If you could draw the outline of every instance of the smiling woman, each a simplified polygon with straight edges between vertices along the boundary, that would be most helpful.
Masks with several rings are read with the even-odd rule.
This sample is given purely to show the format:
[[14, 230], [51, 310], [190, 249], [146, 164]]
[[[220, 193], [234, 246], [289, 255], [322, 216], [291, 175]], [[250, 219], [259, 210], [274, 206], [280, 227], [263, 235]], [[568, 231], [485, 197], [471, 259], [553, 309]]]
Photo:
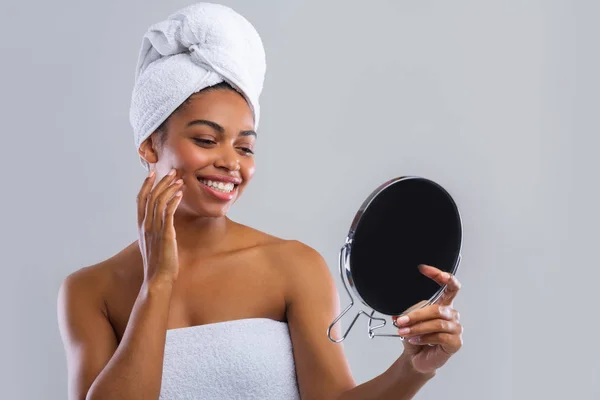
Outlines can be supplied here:
[[[264, 52], [260, 38], [250, 23], [228, 7], [200, 2], [179, 11], [166, 20], [151, 26], [142, 42], [130, 115], [140, 162], [149, 172], [137, 195], [138, 239], [110, 258], [70, 274], [61, 286], [58, 304], [59, 325], [67, 355], [70, 399], [264, 399], [410, 399], [444, 361], [446, 352], [434, 355], [423, 370], [412, 364], [419, 346], [409, 347], [411, 354], [399, 358], [385, 373], [357, 387], [341, 346], [330, 341], [326, 334], [330, 322], [340, 311], [338, 295], [331, 273], [320, 254], [298, 241], [281, 239], [228, 219], [227, 213], [251, 181], [255, 171], [254, 155], [259, 117], [259, 98], [265, 73]], [[446, 310], [449, 320], [444, 322], [443, 332], [456, 340], [460, 328], [451, 310]], [[424, 329], [416, 317], [410, 328], [422, 334], [441, 330], [435, 324]], [[420, 320], [439, 322], [445, 317], [429, 308]], [[439, 276], [440, 283], [458, 286], [450, 277]], [[339, 328], [335, 328], [332, 335], [340, 336]], [[427, 270], [433, 278], [436, 270]]]

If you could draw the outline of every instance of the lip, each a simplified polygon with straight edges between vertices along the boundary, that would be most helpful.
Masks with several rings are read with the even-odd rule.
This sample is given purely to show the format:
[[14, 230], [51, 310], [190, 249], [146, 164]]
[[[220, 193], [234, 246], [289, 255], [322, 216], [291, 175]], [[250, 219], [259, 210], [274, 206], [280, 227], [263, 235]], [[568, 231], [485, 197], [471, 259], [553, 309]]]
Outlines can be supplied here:
[[237, 185], [241, 184], [242, 180], [239, 178], [227, 176], [217, 175], [206, 175], [202, 176], [197, 176], [197, 179], [201, 179], [214, 181], [226, 183], [232, 183], [236, 185]]
[[[236, 195], [238, 186], [236, 185], [232, 191], [228, 193], [221, 192], [206, 185], [200, 181], [200, 177], [198, 177], [198, 182], [201, 187], [210, 195], [215, 198], [222, 201], [231, 201]], [[206, 179], [216, 181], [216, 179], [204, 178], [201, 179]]]

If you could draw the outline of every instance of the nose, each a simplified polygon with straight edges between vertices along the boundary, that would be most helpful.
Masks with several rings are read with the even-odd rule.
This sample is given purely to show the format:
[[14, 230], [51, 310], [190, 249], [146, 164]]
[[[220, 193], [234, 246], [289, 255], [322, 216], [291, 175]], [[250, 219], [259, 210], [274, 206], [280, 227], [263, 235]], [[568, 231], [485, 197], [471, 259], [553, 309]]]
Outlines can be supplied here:
[[236, 171], [240, 168], [240, 164], [239, 160], [238, 155], [234, 148], [230, 146], [223, 146], [217, 157], [215, 161], [215, 167], [227, 169], [229, 171]]

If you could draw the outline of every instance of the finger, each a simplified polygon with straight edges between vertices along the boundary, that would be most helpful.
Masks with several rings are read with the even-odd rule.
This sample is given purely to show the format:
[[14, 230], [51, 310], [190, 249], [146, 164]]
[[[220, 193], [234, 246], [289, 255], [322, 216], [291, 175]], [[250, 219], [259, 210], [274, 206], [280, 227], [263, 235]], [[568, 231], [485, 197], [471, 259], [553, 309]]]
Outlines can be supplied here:
[[462, 334], [462, 326], [456, 321], [450, 321], [442, 319], [436, 319], [415, 324], [409, 327], [403, 327], [398, 330], [398, 335], [405, 337], [411, 337], [435, 333], [441, 333]]
[[156, 199], [155, 211], [153, 222], [153, 226], [152, 228], [154, 232], [161, 232], [163, 228], [163, 223], [165, 215], [165, 210], [168, 203], [173, 197], [178, 190], [180, 190], [183, 183], [183, 179], [178, 179], [160, 193]]
[[435, 267], [429, 265], [421, 264], [418, 267], [420, 272], [424, 275], [433, 280], [441, 286], [446, 285], [449, 277], [449, 274]]
[[438, 304], [433, 304], [414, 311], [398, 319], [397, 324], [403, 327], [407, 326], [411, 326], [417, 323], [429, 320], [442, 319], [450, 321], [454, 320], [458, 320], [459, 316], [458, 312], [450, 306]]
[[[423, 300], [418, 303], [410, 307], [401, 314], [402, 315], [408, 314], [412, 311], [417, 309], [423, 306], [429, 302], [428, 300]], [[394, 325], [398, 326], [397, 323], [398, 318], [403, 318], [399, 315], [393, 315], [392, 318]], [[402, 323], [402, 319], [400, 323], [401, 324]]]
[[162, 178], [151, 191], [147, 201], [145, 214], [145, 218], [144, 227], [146, 231], [151, 231], [153, 228], [153, 224], [155, 212], [155, 207], [156, 199], [164, 189], [170, 185], [177, 175], [177, 171], [173, 168], [169, 173]]
[[438, 303], [446, 305], [452, 305], [454, 300], [459, 292], [462, 285], [455, 275], [451, 274], [447, 274], [449, 275], [449, 279], [446, 287], [445, 287], [443, 292], [439, 299]]
[[460, 290], [461, 284], [455, 275], [448, 273], [432, 266], [422, 264], [418, 266], [421, 273], [433, 280], [441, 286], [446, 286], [443, 294], [439, 301], [444, 304], [451, 304], [454, 299]]
[[174, 214], [182, 198], [183, 194], [181, 190], [180, 190], [175, 193], [173, 197], [168, 203], [165, 210], [164, 221], [163, 225], [164, 233], [164, 237], [167, 239], [171, 239], [175, 238], [174, 221]]
[[420, 336], [412, 337], [408, 339], [408, 343], [415, 345], [437, 345], [441, 346], [443, 350], [447, 353], [451, 355], [457, 352], [462, 347], [463, 343], [462, 336], [458, 334], [442, 333], [433, 333]]
[[136, 199], [137, 205], [138, 227], [141, 227], [142, 223], [143, 223], [146, 211], [146, 206], [147, 200], [153, 185], [155, 178], [155, 172], [152, 168], [148, 175], [145, 179], [139, 192]]

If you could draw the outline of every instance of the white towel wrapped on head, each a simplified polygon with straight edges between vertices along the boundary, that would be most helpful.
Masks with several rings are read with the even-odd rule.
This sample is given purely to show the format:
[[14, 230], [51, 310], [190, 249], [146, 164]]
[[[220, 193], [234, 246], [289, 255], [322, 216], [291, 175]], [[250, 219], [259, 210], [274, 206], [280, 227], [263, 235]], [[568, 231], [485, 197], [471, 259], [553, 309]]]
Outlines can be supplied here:
[[[209, 3], [196, 3], [179, 10], [166, 19], [151, 26], [143, 38], [137, 65], [130, 111], [130, 122], [133, 128], [136, 148], [154, 132], [167, 117], [191, 95], [205, 88], [224, 81], [230, 84], [245, 97], [254, 115], [255, 129], [258, 125], [260, 112], [259, 97], [262, 91], [266, 67], [265, 54], [261, 38], [250, 22], [230, 8], [222, 5]], [[143, 166], [148, 169], [147, 163], [140, 157]]]

